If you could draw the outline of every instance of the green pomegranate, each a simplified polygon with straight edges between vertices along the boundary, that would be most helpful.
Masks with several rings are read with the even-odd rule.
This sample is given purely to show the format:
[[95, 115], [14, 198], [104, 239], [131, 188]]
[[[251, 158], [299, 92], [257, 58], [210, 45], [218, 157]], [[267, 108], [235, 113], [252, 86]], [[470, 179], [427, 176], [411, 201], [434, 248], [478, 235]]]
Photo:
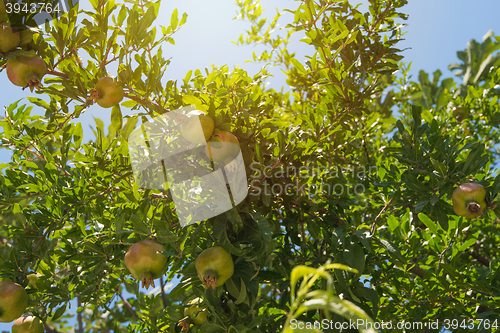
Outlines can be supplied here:
[[235, 159], [238, 154], [240, 150], [240, 145], [238, 139], [230, 132], [225, 131], [221, 131], [218, 133], [213, 135], [211, 139], [207, 142], [207, 146], [205, 148], [205, 155], [215, 162], [220, 163], [228, 163]]
[[200, 298], [196, 298], [188, 302], [189, 307], [184, 309], [184, 315], [187, 316], [178, 323], [182, 328], [181, 332], [187, 332], [191, 324], [196, 325], [200, 325], [206, 322], [208, 316], [208, 312], [206, 308], [200, 305], [204, 300]]
[[167, 256], [159, 252], [165, 251], [164, 246], [152, 240], [144, 240], [132, 245], [125, 255], [125, 263], [132, 275], [132, 277], [142, 282], [142, 286], [148, 289], [150, 284], [154, 289], [155, 285], [153, 280], [158, 278], [162, 275], [168, 260]]
[[208, 315], [208, 312], [206, 308], [199, 304], [203, 302], [203, 298], [196, 298], [188, 302], [189, 307], [185, 308], [184, 312], [185, 316], [187, 316], [191, 318], [194, 325], [200, 325], [204, 323], [207, 319]]
[[91, 95], [95, 102], [99, 105], [104, 108], [109, 108], [114, 106], [118, 104], [123, 99], [124, 95], [124, 91], [122, 86], [116, 81], [110, 77], [104, 77], [99, 79], [94, 89], [91, 90]]
[[19, 56], [12, 59], [8, 60], [6, 65], [8, 78], [14, 85], [23, 87], [23, 91], [28, 86], [32, 92], [34, 88], [38, 89], [41, 84], [41, 80], [45, 74], [47, 69], [46, 65], [42, 58], [36, 55], [34, 56]]
[[[20, 35], [17, 29], [11, 27], [10, 24], [4, 23], [0, 25], [0, 52], [4, 53], [12, 50], [19, 46], [20, 42]], [[0, 10], [1, 13], [1, 7]]]
[[44, 326], [42, 322], [38, 317], [30, 316], [26, 316], [18, 318], [14, 321], [12, 328], [12, 333], [43, 333], [44, 331]]
[[230, 253], [220, 246], [216, 246], [205, 250], [198, 256], [195, 262], [195, 266], [199, 277], [207, 290], [210, 287], [215, 288], [223, 285], [234, 273], [234, 264]]
[[452, 116], [459, 122], [461, 122], [468, 114], [468, 109], [462, 106], [452, 107]]
[[[181, 126], [181, 133], [184, 138], [189, 141], [193, 143], [203, 143], [207, 141], [211, 137], [214, 130], [214, 122], [212, 118], [208, 115], [203, 112], [198, 110], [194, 110], [187, 114], [187, 119]], [[203, 135], [197, 131], [199, 129], [198, 122], [201, 124]]]
[[481, 215], [486, 207], [486, 203], [485, 199], [486, 195], [486, 191], [482, 185], [475, 183], [466, 183], [462, 184], [454, 191], [452, 196], [453, 208], [456, 214], [460, 216], [464, 216], [468, 218], [476, 218]]
[[21, 316], [24, 312], [27, 306], [28, 300], [28, 296], [24, 288], [18, 284], [6, 281], [0, 281], [0, 322], [10, 322]]
[[28, 275], [27, 274], [27, 278], [31, 287], [38, 290], [41, 286], [39, 281], [39, 277], [43, 276], [39, 273], [33, 273]]

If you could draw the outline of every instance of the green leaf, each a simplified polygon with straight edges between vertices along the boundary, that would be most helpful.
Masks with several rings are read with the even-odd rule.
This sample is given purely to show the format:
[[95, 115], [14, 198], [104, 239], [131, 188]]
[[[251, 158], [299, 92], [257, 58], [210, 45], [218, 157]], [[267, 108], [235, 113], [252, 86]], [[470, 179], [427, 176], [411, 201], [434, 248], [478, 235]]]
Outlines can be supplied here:
[[389, 230], [392, 232], [397, 228], [401, 225], [400, 224], [398, 220], [397, 220], [395, 216], [391, 215], [390, 217], [389, 215], [388, 222]]
[[170, 21], [170, 25], [174, 31], [177, 28], [178, 24], [178, 11], [176, 7], [172, 13]]
[[418, 216], [421, 221], [427, 226], [433, 235], [438, 235], [438, 230], [440, 230], [442, 231], [441, 227], [435, 223], [426, 215], [422, 213], [419, 213]]
[[458, 252], [461, 253], [465, 250], [467, 249], [471, 246], [476, 243], [476, 238], [470, 238], [459, 247]]
[[123, 123], [123, 117], [119, 105], [114, 105], [116, 106], [113, 106], [111, 114], [111, 122], [117, 133], [119, 133], [122, 127]]

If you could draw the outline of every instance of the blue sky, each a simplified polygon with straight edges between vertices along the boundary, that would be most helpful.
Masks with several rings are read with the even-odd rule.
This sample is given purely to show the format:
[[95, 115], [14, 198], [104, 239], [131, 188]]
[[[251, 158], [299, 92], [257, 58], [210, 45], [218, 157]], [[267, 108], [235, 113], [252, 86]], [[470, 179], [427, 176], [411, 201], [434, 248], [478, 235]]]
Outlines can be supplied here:
[[[464, 0], [410, 0], [408, 5], [402, 11], [410, 15], [407, 23], [405, 39], [398, 47], [402, 49], [411, 48], [403, 52], [406, 63], [412, 62], [411, 74], [415, 80], [420, 69], [430, 73], [438, 69], [442, 70], [444, 78], [454, 76], [446, 67], [453, 62], [457, 62], [456, 51], [465, 49], [472, 37], [480, 42], [489, 29], [500, 35], [500, 21], [498, 15], [500, 4], [497, 0], [468, 1]], [[163, 1], [157, 24], [168, 26], [172, 11], [177, 7], [180, 17], [184, 11], [189, 15], [187, 22], [175, 36], [176, 45], [165, 45], [164, 53], [173, 59], [165, 74], [165, 79], [183, 80], [187, 71], [209, 67], [212, 63], [218, 65], [228, 64], [230, 68], [239, 65], [253, 74], [259, 70], [260, 64], [243, 63], [250, 58], [254, 48], [250, 46], [239, 47], [230, 42], [235, 40], [250, 26], [245, 22], [232, 20], [238, 8], [231, 0], [186, 0], [182, 1]], [[2, 107], [22, 98], [33, 95], [27, 90], [11, 85], [5, 74], [0, 73], [0, 86], [2, 90], [0, 101]], [[101, 118], [109, 125], [110, 110], [94, 105], [78, 119], [83, 123], [85, 139], [89, 140], [93, 136], [89, 126], [94, 124], [93, 117]], [[261, 0], [261, 5], [266, 9], [266, 15], [272, 17], [276, 12], [274, 8], [294, 8], [298, 2], [290, 0]], [[285, 80], [279, 68], [274, 68], [275, 77], [269, 80], [272, 87], [278, 88], [285, 84]], [[0, 149], [0, 163], [8, 161], [9, 155], [7, 151]], [[0, 331], [10, 332], [10, 324], [0, 323]], [[301, 48], [304, 54], [307, 50], [296, 39], [292, 47]], [[90, 8], [88, 0], [79, 0], [83, 8]], [[365, 12], [367, 0], [360, 9]]]

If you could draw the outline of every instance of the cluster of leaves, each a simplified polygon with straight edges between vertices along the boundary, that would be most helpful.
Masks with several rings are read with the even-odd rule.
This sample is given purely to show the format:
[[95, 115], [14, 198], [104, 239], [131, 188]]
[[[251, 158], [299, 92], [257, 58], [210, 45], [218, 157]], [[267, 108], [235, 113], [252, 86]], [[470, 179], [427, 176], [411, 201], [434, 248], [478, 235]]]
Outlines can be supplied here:
[[[396, 45], [401, 38], [403, 0], [370, 0], [369, 13], [362, 13], [347, 1], [303, 0], [291, 11], [294, 20], [275, 34], [281, 18], [280, 13], [268, 23], [258, 2], [238, 1], [239, 16], [253, 24], [237, 43], [263, 45], [266, 50], [252, 58], [283, 68], [290, 90], [280, 91], [266, 88], [268, 69], [252, 75], [241, 69], [222, 66], [188, 72], [181, 83], [161, 80], [170, 61], [163, 58], [162, 45], [174, 42], [173, 35], [188, 19], [173, 11], [169, 27], [161, 27], [161, 37], [153, 25], [161, 2], [120, 3], [91, 0], [93, 11], [82, 11], [76, 6], [35, 35], [33, 48], [46, 60], [51, 75], [38, 93], [46, 97], [28, 97], [29, 106], [18, 101], [6, 107], [0, 146], [13, 152], [11, 161], [0, 166], [0, 278], [28, 285], [27, 275], [38, 271], [43, 288], [28, 288], [30, 296], [29, 310], [59, 332], [70, 332], [68, 302], [78, 298], [78, 318], [88, 332], [179, 332], [185, 303], [195, 297], [202, 297], [210, 313], [208, 322], [190, 329], [194, 332], [276, 332], [288, 328], [292, 318], [308, 323], [327, 318], [335, 322], [359, 318], [388, 322], [499, 317], [500, 273], [496, 259], [499, 227], [495, 202], [500, 180], [492, 175], [498, 137], [497, 86], [500, 70], [495, 52], [500, 44], [488, 34], [482, 44], [471, 42], [467, 53], [460, 53], [463, 84], [458, 84], [435, 73], [432, 83], [422, 71], [417, 82], [410, 81]], [[155, 116], [190, 104], [214, 117], [216, 127], [233, 132], [239, 139], [251, 193], [237, 208], [203, 222], [181, 229], [169, 191], [140, 189], [132, 174], [127, 141], [131, 131]], [[164, 245], [169, 258], [168, 271], [160, 281], [161, 289], [146, 295], [124, 268], [123, 255], [131, 244], [149, 237]], [[90, 107], [89, 91], [112, 65], [125, 91], [125, 100], [111, 111], [109, 128], [96, 118], [95, 140], [84, 142], [79, 116]], [[235, 274], [222, 288], [204, 290], [193, 264], [199, 252], [214, 245], [221, 245], [234, 256]], [[449, 201], [455, 185], [468, 181], [480, 181], [489, 191], [489, 212], [474, 223], [454, 215]], [[290, 45], [291, 37], [301, 35], [311, 52], [302, 63]], [[466, 105], [470, 115], [460, 125], [449, 115], [452, 105]], [[181, 281], [168, 293], [163, 286], [180, 275]], [[122, 107], [132, 108], [134, 115], [122, 117]], [[44, 116], [32, 114], [34, 106], [45, 111]], [[303, 277], [302, 288], [295, 294], [298, 279]]]

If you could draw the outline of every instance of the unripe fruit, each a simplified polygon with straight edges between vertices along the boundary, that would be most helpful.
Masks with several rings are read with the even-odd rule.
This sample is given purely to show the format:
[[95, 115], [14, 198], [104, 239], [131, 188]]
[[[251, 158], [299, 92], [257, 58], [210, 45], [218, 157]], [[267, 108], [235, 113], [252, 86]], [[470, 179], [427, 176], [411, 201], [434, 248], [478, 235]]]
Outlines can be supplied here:
[[468, 114], [468, 109], [462, 106], [452, 107], [452, 116], [459, 122], [461, 122]]
[[181, 332], [188, 332], [191, 324], [196, 325], [201, 325], [206, 321], [208, 316], [208, 312], [205, 307], [200, 306], [198, 305], [204, 301], [200, 298], [196, 298], [188, 302], [189, 307], [184, 309], [184, 314], [186, 317], [181, 320], [178, 325], [182, 327]]
[[208, 312], [206, 308], [200, 305], [203, 301], [204, 300], [200, 298], [196, 298], [188, 302], [189, 307], [184, 309], [184, 315], [190, 317], [193, 324], [196, 325], [200, 325], [204, 323], [207, 319], [208, 315]]
[[219, 163], [228, 163], [235, 159], [239, 153], [240, 149], [240, 145], [238, 140], [236, 136], [229, 132], [225, 131], [221, 131], [218, 133], [213, 135], [211, 139], [207, 142], [207, 146], [205, 148], [205, 154], [213, 161]]
[[464, 216], [468, 218], [476, 218], [483, 213], [483, 211], [486, 207], [486, 203], [485, 199], [486, 195], [486, 191], [482, 185], [475, 183], [466, 183], [462, 184], [454, 191], [452, 196], [453, 208], [456, 214], [460, 216]]
[[132, 245], [125, 255], [125, 263], [132, 275], [132, 277], [142, 282], [142, 286], [148, 289], [150, 285], [155, 287], [153, 280], [160, 277], [164, 270], [168, 260], [167, 256], [162, 254], [165, 250], [164, 246], [152, 240], [144, 240]]
[[44, 331], [44, 327], [42, 322], [38, 317], [30, 316], [25, 316], [17, 319], [16, 320], [13, 324], [12, 329], [12, 333], [43, 333]]
[[[187, 119], [181, 126], [181, 133], [184, 138], [189, 141], [193, 143], [203, 143], [207, 141], [211, 137], [214, 130], [214, 122], [212, 118], [208, 115], [203, 112], [198, 110], [194, 110], [187, 114]], [[203, 133], [198, 132], [199, 127], [198, 122], [200, 122]]]
[[28, 86], [32, 92], [34, 87], [38, 89], [41, 84], [41, 80], [45, 74], [47, 69], [46, 65], [42, 58], [36, 55], [34, 56], [19, 56], [13, 59], [7, 61], [6, 67], [7, 69], [7, 75], [9, 79], [14, 85], [23, 87], [23, 91]]
[[39, 282], [38, 280], [42, 275], [38, 273], [33, 273], [28, 275], [27, 274], [27, 278], [29, 282], [29, 284], [32, 288], [39, 289]]
[[4, 53], [12, 50], [19, 46], [20, 42], [20, 36], [19, 32], [15, 29], [12, 28], [9, 24], [5, 23], [0, 25], [0, 52]]
[[95, 102], [99, 105], [104, 108], [109, 108], [114, 106], [118, 104], [122, 100], [124, 96], [124, 92], [122, 86], [111, 77], [102, 77], [97, 83], [94, 89], [91, 90], [91, 95]]
[[205, 250], [196, 258], [195, 265], [198, 275], [207, 290], [210, 287], [215, 288], [223, 285], [234, 273], [234, 264], [230, 253], [220, 246], [216, 246]]
[[28, 300], [28, 296], [24, 288], [18, 284], [6, 281], [0, 281], [0, 322], [10, 322], [21, 316], [24, 312], [27, 306]]

